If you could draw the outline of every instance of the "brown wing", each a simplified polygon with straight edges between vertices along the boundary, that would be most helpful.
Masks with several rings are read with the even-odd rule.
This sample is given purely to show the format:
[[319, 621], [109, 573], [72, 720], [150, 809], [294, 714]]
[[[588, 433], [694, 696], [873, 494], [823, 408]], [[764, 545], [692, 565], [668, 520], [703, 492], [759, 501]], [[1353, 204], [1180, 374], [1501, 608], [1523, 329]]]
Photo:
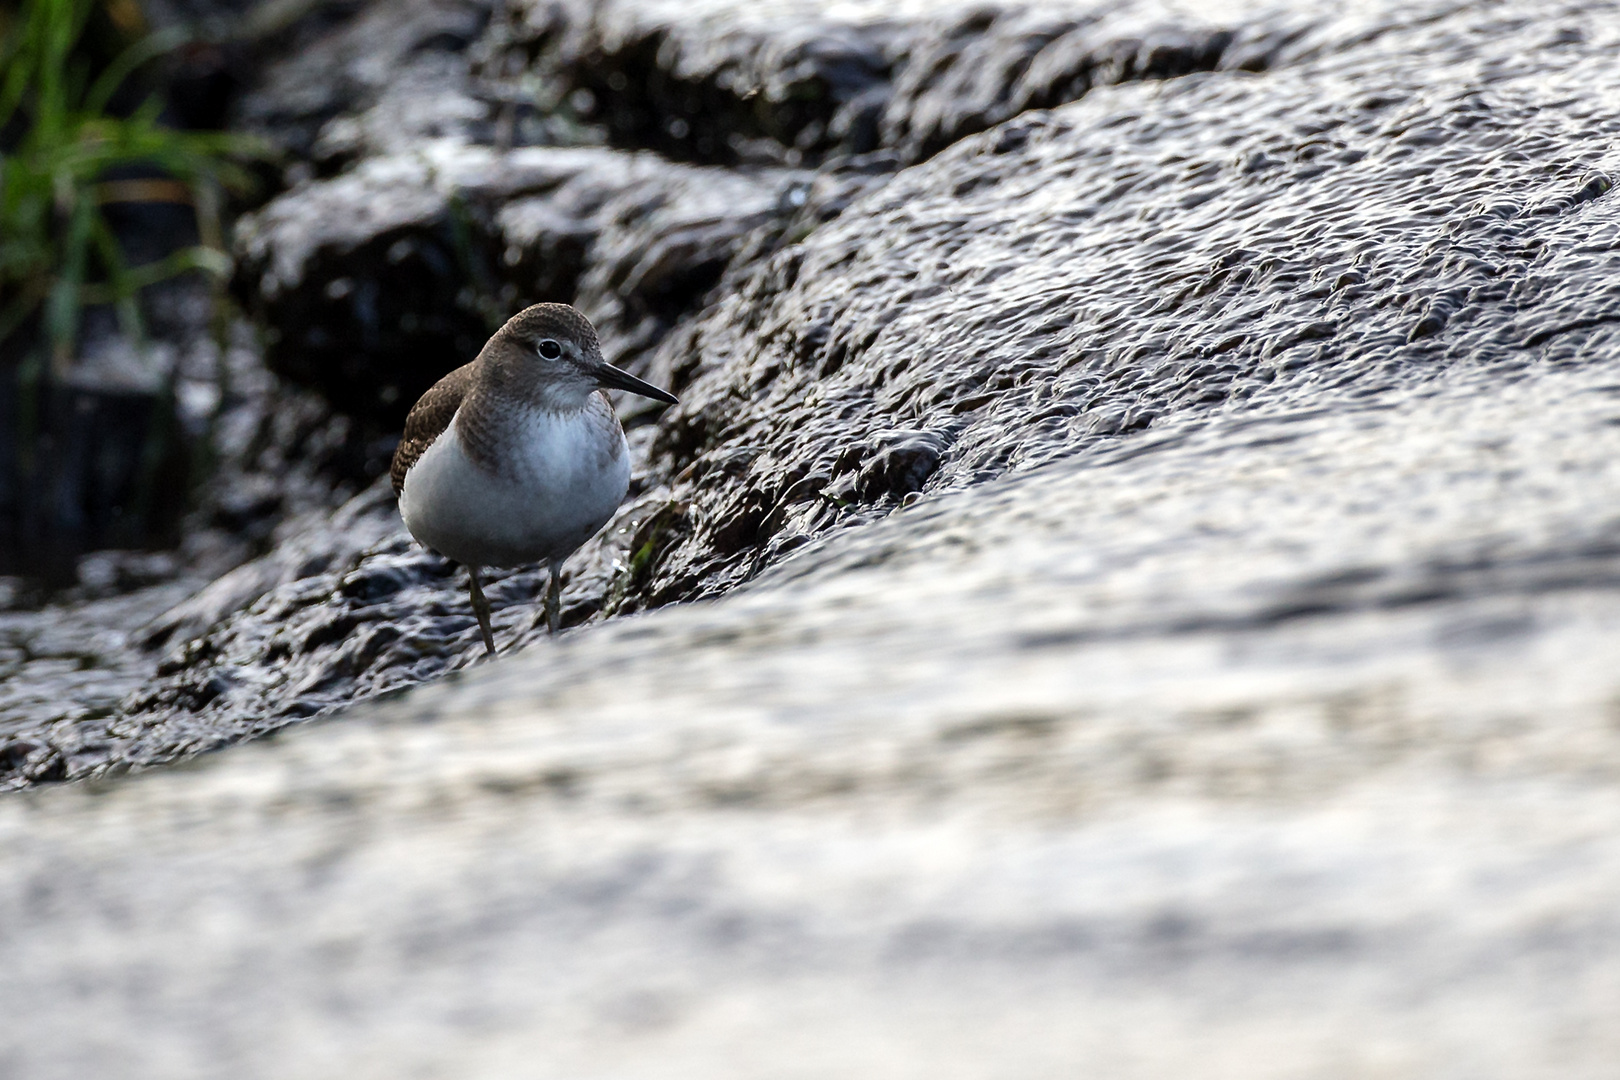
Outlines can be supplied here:
[[402, 491], [406, 474], [426, 450], [446, 429], [472, 386], [475, 361], [459, 368], [442, 378], [421, 397], [408, 414], [404, 431], [391, 463], [391, 481], [397, 497]]

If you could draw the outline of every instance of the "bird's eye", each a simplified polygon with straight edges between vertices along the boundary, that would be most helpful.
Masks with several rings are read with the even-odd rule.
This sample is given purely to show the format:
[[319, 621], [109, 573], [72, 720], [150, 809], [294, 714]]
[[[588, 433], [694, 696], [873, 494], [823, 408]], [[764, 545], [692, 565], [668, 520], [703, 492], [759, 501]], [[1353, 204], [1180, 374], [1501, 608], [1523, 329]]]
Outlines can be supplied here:
[[546, 339], [539, 342], [537, 347], [539, 355], [543, 358], [550, 360], [557, 360], [562, 355], [562, 348], [556, 340]]

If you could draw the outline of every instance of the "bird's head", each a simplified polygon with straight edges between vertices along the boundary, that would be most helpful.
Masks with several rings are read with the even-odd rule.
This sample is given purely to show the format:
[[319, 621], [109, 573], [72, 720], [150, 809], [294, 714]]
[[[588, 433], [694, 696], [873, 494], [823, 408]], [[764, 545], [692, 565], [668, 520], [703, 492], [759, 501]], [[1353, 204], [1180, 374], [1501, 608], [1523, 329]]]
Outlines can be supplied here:
[[523, 310], [507, 321], [486, 346], [484, 355], [491, 365], [494, 377], [547, 409], [578, 409], [599, 389], [623, 390], [669, 404], [678, 404], [676, 397], [604, 361], [595, 329], [587, 318], [571, 306], [560, 304], [537, 304]]

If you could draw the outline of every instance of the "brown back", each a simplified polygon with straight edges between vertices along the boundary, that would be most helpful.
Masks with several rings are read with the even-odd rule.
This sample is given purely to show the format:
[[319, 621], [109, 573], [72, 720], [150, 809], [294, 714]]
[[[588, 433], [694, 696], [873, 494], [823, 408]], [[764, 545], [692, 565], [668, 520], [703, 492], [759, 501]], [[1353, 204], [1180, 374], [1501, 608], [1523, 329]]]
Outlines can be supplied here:
[[458, 409], [474, 385], [476, 360], [455, 370], [442, 378], [421, 397], [411, 410], [407, 418], [404, 431], [391, 463], [391, 482], [397, 497], [402, 492], [407, 472], [450, 424]]

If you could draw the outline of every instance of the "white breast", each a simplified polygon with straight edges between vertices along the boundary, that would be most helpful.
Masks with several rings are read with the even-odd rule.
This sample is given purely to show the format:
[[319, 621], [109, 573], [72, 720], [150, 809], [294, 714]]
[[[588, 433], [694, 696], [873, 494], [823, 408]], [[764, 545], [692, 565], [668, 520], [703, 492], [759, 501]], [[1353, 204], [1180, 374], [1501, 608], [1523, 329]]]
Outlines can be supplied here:
[[568, 413], [530, 412], [505, 430], [508, 452], [498, 472], [482, 468], [467, 457], [453, 422], [407, 472], [400, 499], [401, 515], [414, 538], [448, 558], [468, 565], [505, 567], [565, 558], [606, 523], [620, 504], [628, 488], [629, 456], [622, 431], [610, 417], [594, 417], [582, 410]]

